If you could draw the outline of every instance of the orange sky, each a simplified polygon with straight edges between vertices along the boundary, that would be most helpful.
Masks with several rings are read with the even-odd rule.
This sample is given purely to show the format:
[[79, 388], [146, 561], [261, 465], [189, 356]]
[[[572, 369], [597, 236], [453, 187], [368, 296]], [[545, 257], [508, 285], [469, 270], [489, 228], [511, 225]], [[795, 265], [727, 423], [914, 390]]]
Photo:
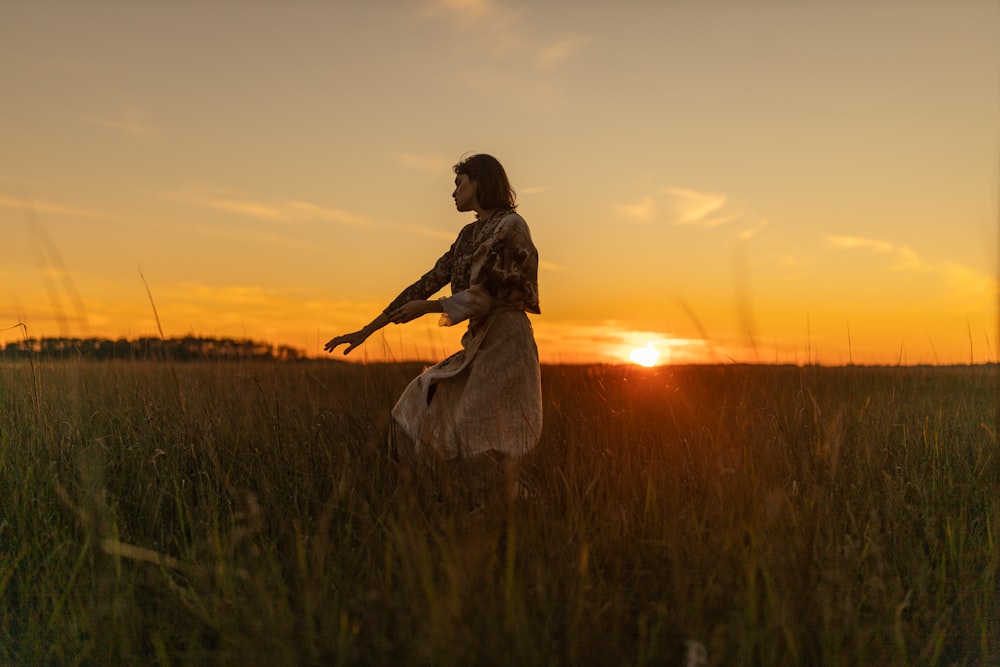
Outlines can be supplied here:
[[[659, 351], [659, 362], [979, 363], [998, 359], [998, 189], [1000, 185], [1000, 8], [994, 0], [958, 2], [513, 2], [498, 0], [392, 0], [388, 2], [86, 3], [9, 0], [0, 5], [0, 224], [4, 232], [0, 280], [0, 344], [21, 338], [20, 321], [32, 336], [146, 336], [158, 333], [147, 284], [165, 334], [244, 337], [288, 344], [320, 356], [325, 340], [365, 324], [443, 253], [468, 217], [453, 210], [451, 165], [468, 152], [492, 152], [506, 165], [541, 255], [540, 290], [543, 314], [532, 319], [545, 362], [626, 361], [637, 347]], [[456, 348], [461, 330], [438, 328], [432, 316], [373, 337], [352, 359], [439, 358]]]

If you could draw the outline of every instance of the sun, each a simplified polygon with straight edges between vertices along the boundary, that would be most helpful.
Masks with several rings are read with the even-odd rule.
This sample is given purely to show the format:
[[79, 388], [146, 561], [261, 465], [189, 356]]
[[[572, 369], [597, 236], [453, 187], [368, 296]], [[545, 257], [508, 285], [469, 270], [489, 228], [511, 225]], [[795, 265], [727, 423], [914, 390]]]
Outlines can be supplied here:
[[655, 348], [653, 343], [647, 343], [645, 346], [633, 349], [628, 358], [635, 364], [646, 367], [651, 367], [655, 366], [660, 356], [660, 352]]

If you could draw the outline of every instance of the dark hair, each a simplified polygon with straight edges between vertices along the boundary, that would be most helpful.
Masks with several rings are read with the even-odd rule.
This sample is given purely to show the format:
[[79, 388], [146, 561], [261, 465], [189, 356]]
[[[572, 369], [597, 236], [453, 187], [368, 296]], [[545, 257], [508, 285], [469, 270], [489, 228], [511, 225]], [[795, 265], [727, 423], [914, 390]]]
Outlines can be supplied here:
[[476, 154], [463, 159], [453, 167], [455, 175], [464, 174], [477, 183], [476, 198], [479, 205], [485, 209], [508, 209], [512, 211], [516, 208], [516, 195], [500, 162], [489, 154]]

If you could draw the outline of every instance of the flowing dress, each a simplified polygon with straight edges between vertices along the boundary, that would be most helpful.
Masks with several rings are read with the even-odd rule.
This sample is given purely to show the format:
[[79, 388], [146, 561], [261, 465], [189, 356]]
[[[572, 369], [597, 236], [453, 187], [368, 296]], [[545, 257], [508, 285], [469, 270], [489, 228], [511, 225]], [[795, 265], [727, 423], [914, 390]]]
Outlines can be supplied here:
[[446, 458], [463, 457], [494, 450], [518, 457], [532, 449], [540, 438], [542, 423], [541, 389], [537, 349], [527, 312], [539, 314], [537, 279], [538, 255], [523, 217], [513, 211], [501, 210], [465, 226], [449, 249], [424, 276], [407, 288], [385, 309], [386, 313], [412, 300], [426, 299], [450, 283], [452, 295], [441, 299], [443, 308], [440, 324], [448, 327], [468, 320], [468, 327], [462, 339], [462, 349], [426, 370], [408, 385], [391, 412], [395, 427], [411, 439], [416, 454], [434, 452]]

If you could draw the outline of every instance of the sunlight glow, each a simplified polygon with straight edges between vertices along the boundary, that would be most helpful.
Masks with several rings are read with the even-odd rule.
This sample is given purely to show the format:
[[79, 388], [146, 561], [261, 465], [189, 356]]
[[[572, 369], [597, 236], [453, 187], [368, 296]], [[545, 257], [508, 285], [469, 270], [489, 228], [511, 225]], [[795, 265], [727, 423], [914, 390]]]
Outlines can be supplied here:
[[656, 365], [661, 353], [655, 348], [653, 343], [650, 342], [644, 347], [634, 349], [630, 354], [629, 358], [634, 363], [646, 367], [651, 367]]

